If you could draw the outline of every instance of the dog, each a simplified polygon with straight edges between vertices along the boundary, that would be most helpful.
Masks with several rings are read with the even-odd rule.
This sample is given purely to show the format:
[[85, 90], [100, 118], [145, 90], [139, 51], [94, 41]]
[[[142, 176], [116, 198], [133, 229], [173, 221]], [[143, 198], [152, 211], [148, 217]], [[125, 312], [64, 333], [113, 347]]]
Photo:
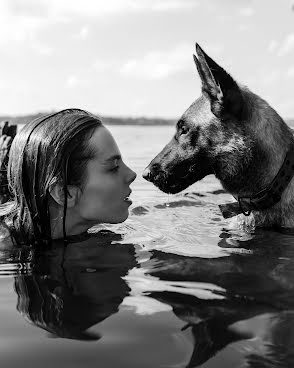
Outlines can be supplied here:
[[194, 59], [202, 84], [202, 94], [184, 113], [176, 124], [176, 132], [172, 139], [150, 163], [143, 173], [143, 177], [164, 192], [174, 194], [179, 192], [210, 174], [214, 174], [225, 190], [235, 197], [236, 202], [221, 207], [224, 217], [231, 217], [235, 215], [247, 216], [256, 226], [269, 227], [294, 227], [294, 141], [293, 134], [290, 128], [273, 108], [263, 99], [252, 92], [246, 87], [238, 83], [196, 44], [196, 55]]

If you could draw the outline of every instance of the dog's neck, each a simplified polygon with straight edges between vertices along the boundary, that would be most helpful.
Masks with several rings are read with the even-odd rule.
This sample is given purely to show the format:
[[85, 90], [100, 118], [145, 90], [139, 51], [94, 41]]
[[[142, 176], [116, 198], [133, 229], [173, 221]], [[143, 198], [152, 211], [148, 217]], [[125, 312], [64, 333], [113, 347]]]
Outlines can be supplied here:
[[220, 205], [220, 208], [225, 218], [226, 217], [231, 217], [237, 214], [242, 213], [247, 216], [253, 211], [262, 211], [267, 210], [271, 208], [281, 201], [282, 195], [285, 190], [288, 186], [292, 179], [294, 175], [294, 144], [290, 146], [290, 147], [279, 170], [271, 182], [259, 192], [249, 195], [245, 195], [235, 194], [234, 196], [238, 201], [227, 205]]
[[[260, 112], [269, 109], [268, 104], [263, 100], [249, 91], [245, 90], [243, 92], [245, 100], [248, 102], [246, 111], [247, 121], [251, 121], [246, 126], [246, 132], [240, 136], [242, 143], [239, 149], [233, 152], [220, 163], [223, 165], [215, 170], [216, 177], [218, 178], [226, 191], [233, 195], [236, 199], [243, 198], [256, 199], [257, 207], [261, 212], [266, 208], [271, 208], [277, 203], [283, 206], [282, 202], [287, 191], [287, 201], [293, 202], [294, 198], [291, 197], [289, 190], [285, 190], [289, 185], [293, 176], [291, 169], [294, 158], [294, 141], [293, 134], [290, 129], [279, 115], [274, 110], [270, 110], [271, 114], [261, 114]], [[268, 194], [269, 191], [273, 192], [276, 199], [270, 200]], [[287, 168], [287, 160], [291, 166]], [[264, 201], [259, 200], [265, 195]], [[283, 171], [287, 173], [282, 176]], [[289, 177], [288, 181], [284, 180]]]

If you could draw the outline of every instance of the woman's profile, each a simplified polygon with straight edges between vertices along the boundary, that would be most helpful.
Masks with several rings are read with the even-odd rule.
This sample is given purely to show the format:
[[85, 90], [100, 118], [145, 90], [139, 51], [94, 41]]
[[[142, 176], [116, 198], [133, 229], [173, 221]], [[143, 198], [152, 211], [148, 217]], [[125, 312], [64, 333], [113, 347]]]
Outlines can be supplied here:
[[25, 125], [15, 137], [10, 149], [8, 167], [8, 183], [13, 199], [0, 207], [0, 216], [3, 226], [8, 232], [14, 244], [32, 244], [49, 243], [54, 239], [62, 238], [66, 241], [70, 237], [81, 234], [86, 233], [89, 228], [98, 223], [117, 223], [125, 221], [128, 216], [128, 209], [131, 203], [129, 197], [131, 192], [130, 185], [135, 179], [136, 175], [123, 161], [118, 147], [111, 134], [98, 117], [80, 109], [68, 109], [40, 117]]

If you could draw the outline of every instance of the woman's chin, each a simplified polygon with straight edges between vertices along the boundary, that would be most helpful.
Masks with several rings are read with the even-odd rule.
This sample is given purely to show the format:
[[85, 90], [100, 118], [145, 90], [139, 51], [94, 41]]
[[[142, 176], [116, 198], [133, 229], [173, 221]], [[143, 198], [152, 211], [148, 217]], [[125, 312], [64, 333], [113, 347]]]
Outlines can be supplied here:
[[125, 221], [126, 221], [129, 216], [129, 211], [128, 209], [122, 213], [118, 216], [116, 216], [116, 217], [109, 220], [110, 221], [104, 221], [107, 223], [114, 224], [121, 223]]

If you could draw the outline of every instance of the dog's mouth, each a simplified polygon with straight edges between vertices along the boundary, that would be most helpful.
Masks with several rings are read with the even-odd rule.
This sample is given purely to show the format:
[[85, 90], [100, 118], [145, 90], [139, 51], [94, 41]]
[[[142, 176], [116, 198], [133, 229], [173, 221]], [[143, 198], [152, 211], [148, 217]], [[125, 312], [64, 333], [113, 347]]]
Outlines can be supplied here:
[[166, 193], [173, 194], [179, 193], [191, 185], [200, 180], [210, 173], [208, 170], [198, 170], [195, 164], [183, 169], [182, 167], [172, 171], [168, 172], [161, 170], [156, 172], [156, 174], [152, 174], [148, 180], [150, 181], [162, 191]]

